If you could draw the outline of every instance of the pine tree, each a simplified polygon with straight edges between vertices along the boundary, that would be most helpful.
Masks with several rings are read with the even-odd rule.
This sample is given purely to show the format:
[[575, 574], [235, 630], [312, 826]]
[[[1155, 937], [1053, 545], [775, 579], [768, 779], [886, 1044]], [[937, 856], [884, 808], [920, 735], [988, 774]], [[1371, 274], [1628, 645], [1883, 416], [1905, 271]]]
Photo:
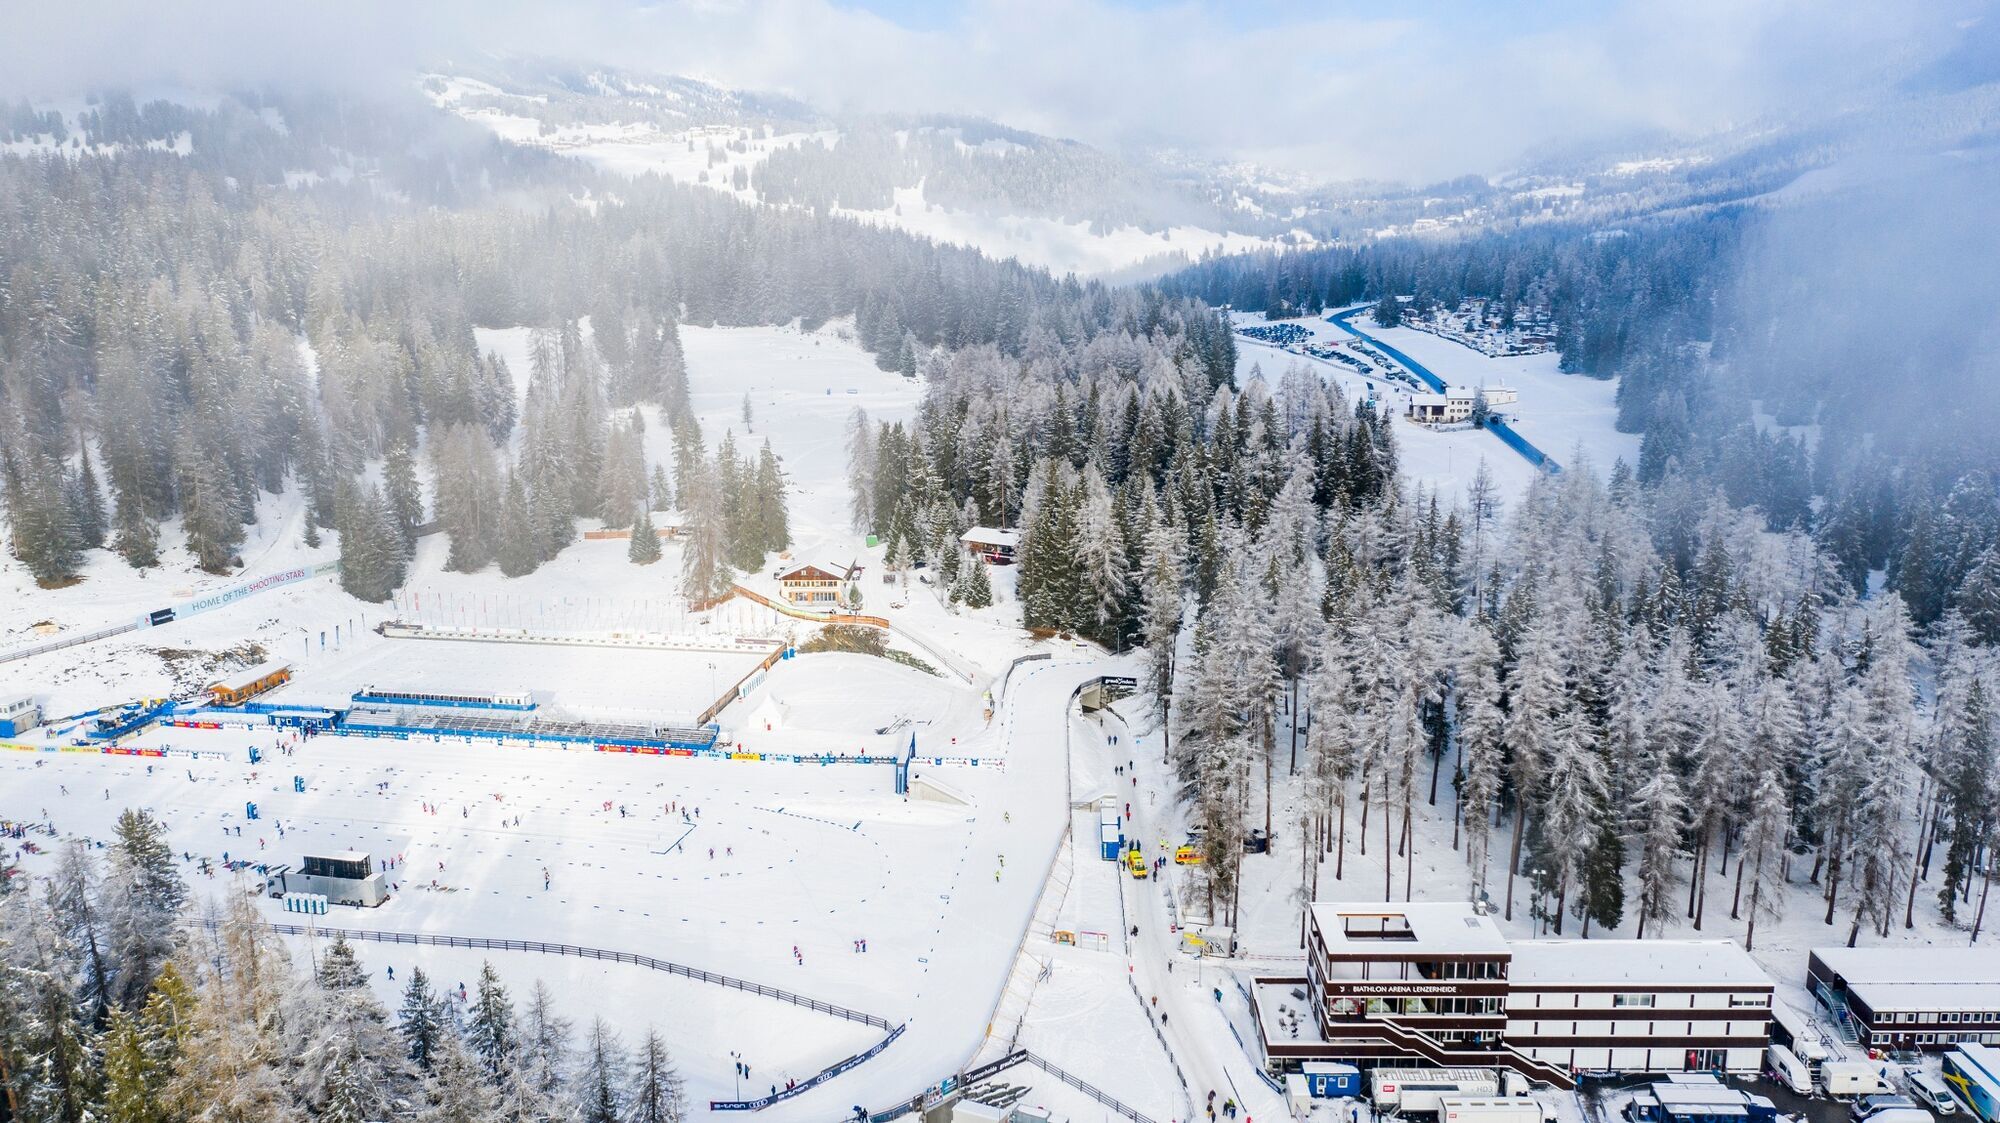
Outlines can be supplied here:
[[123, 1009], [111, 1011], [107, 1026], [98, 1043], [102, 1060], [104, 1085], [99, 1118], [106, 1123], [167, 1123], [168, 1117], [163, 1099], [166, 1074], [143, 1033], [139, 1016]]
[[662, 552], [657, 530], [652, 520], [650, 511], [641, 509], [632, 528], [627, 560], [638, 565], [650, 565], [660, 560]]
[[[145, 510], [144, 496], [135, 488], [114, 488], [113, 535], [112, 546], [130, 566], [136, 569], [150, 568], [159, 564], [157, 527]], [[309, 534], [314, 529], [310, 517], [306, 524]]]
[[523, 1013], [520, 1037], [521, 1045], [521, 1069], [527, 1080], [527, 1086], [542, 1098], [554, 1097], [564, 1087], [570, 1062], [572, 1028], [570, 1022], [555, 1012], [553, 997], [541, 980], [533, 984]]
[[864, 533], [872, 529], [875, 500], [876, 451], [873, 427], [865, 410], [857, 406], [849, 419], [847, 433], [848, 480], [850, 495], [851, 527], [857, 533]]
[[1782, 917], [1785, 900], [1784, 883], [1781, 875], [1783, 850], [1786, 844], [1791, 813], [1789, 797], [1782, 770], [1775, 761], [1759, 771], [1750, 801], [1751, 813], [1744, 830], [1743, 851], [1739, 859], [1739, 878], [1749, 886], [1744, 946], [1746, 952], [1753, 950], [1755, 929], [1760, 919], [1776, 920]]
[[1080, 482], [1081, 500], [1076, 516], [1076, 539], [1060, 546], [1074, 555], [1079, 583], [1078, 602], [1070, 615], [1080, 623], [1086, 623], [1092, 636], [1107, 646], [1122, 647], [1127, 611], [1126, 601], [1129, 590], [1122, 530], [1115, 516], [1109, 491], [1095, 464], [1086, 466]]
[[540, 565], [541, 557], [538, 551], [536, 526], [526, 490], [519, 474], [510, 473], [500, 516], [497, 555], [500, 572], [506, 577], [521, 577], [533, 572]]
[[176, 947], [178, 920], [190, 897], [167, 841], [165, 829], [147, 811], [128, 809], [119, 815], [104, 884], [103, 908], [117, 980], [116, 998], [128, 1010], [140, 1005]]
[[416, 528], [424, 522], [424, 510], [420, 485], [417, 476], [414, 457], [408, 444], [400, 442], [390, 448], [384, 463], [383, 474], [385, 501], [397, 538], [406, 554], [414, 546]]
[[625, 1057], [616, 1036], [603, 1018], [599, 1017], [593, 1021], [577, 1075], [575, 1093], [580, 1123], [624, 1123], [625, 1099], [622, 1091], [626, 1082]]
[[319, 985], [327, 990], [348, 990], [366, 985], [366, 975], [352, 946], [345, 938], [344, 933], [337, 933], [332, 943], [320, 958], [316, 974]]
[[785, 493], [784, 477], [768, 438], [758, 453], [755, 490], [758, 513], [759, 546], [762, 552], [783, 552], [792, 545]]
[[962, 572], [966, 574], [963, 590], [958, 599], [969, 608], [977, 609], [989, 607], [994, 603], [994, 596], [990, 581], [988, 564], [982, 559], [974, 558], [963, 563]]
[[652, 467], [650, 487], [652, 510], [670, 511], [675, 509], [674, 493], [664, 466], [656, 464]]
[[1989, 548], [1979, 555], [1954, 595], [1954, 602], [1979, 642], [1991, 646], [2000, 644], [2000, 551]]
[[430, 1073], [439, 1062], [450, 1028], [446, 1022], [442, 1001], [434, 992], [421, 968], [412, 967], [398, 1016], [399, 1033], [405, 1045], [407, 1057], [425, 1073]]
[[1966, 673], [1949, 663], [1939, 695], [1939, 798], [1943, 815], [1946, 850], [1943, 878], [1937, 893], [1941, 914], [1948, 923], [1956, 921], [1958, 901], [1973, 872], [1982, 843], [1990, 833], [1995, 814], [1989, 800], [1996, 781], [1995, 746], [1992, 712], [1983, 680], [1975, 673]]
[[244, 537], [243, 515], [227, 463], [213, 437], [205, 428], [199, 434], [192, 422], [184, 425], [175, 447], [177, 481], [175, 489], [181, 500], [182, 523], [189, 549], [202, 569], [219, 574], [231, 564]]
[[1183, 533], [1162, 520], [1147, 537], [1145, 567], [1142, 577], [1143, 612], [1142, 637], [1147, 649], [1145, 688], [1152, 696], [1155, 716], [1163, 731], [1167, 728], [1176, 651], [1184, 614]]
[[1685, 837], [1689, 810], [1672, 759], [1661, 753], [1655, 757], [1651, 774], [1633, 794], [1639, 856], [1636, 872], [1639, 894], [1638, 935], [1643, 939], [1647, 925], [1655, 921], [1662, 924], [1679, 877], [1679, 863], [1685, 856]]
[[79, 999], [92, 1025], [101, 1024], [115, 999], [114, 959], [110, 933], [100, 909], [101, 888], [92, 851], [83, 839], [73, 839], [63, 845], [57, 866], [45, 884], [46, 902], [55, 923], [76, 952], [78, 973], [75, 982]]
[[489, 1123], [493, 1120], [498, 1099], [478, 1063], [455, 1034], [444, 1032], [437, 1042], [435, 1059], [425, 1083], [427, 1105], [417, 1116], [419, 1123]]
[[78, 529], [78, 540], [84, 549], [100, 549], [105, 545], [107, 534], [107, 518], [102, 492], [99, 486], [89, 451], [86, 447], [79, 450], [80, 467], [75, 480], [76, 497], [74, 520]]
[[482, 1064], [488, 1077], [498, 1083], [513, 1067], [519, 1049], [514, 1022], [514, 1009], [490, 962], [484, 962], [482, 966], [466, 1030], [467, 1043]]
[[681, 480], [681, 499], [684, 513], [681, 594], [691, 602], [705, 601], [726, 591], [733, 577], [727, 558], [728, 533], [725, 504], [714, 469], [704, 461], [698, 461]]
[[92, 1118], [91, 1107], [99, 1080], [88, 1027], [79, 1020], [77, 998], [65, 966], [69, 950], [44, 911], [18, 906], [0, 914], [7, 927], [1, 931], [0, 984], [0, 1074], [8, 1079], [4, 1091], [13, 1116], [34, 1123], [84, 1123]]
[[687, 1113], [684, 1083], [658, 1032], [650, 1026], [638, 1053], [634, 1069], [632, 1094], [625, 1123], [684, 1123]]
[[1475, 899], [1486, 893], [1489, 874], [1493, 809], [1499, 798], [1506, 747], [1504, 741], [1504, 715], [1500, 707], [1501, 685], [1498, 678], [1499, 648], [1488, 627], [1476, 621], [1468, 626], [1457, 673], [1457, 723], [1456, 736], [1461, 765], [1460, 796], [1466, 841], [1466, 858], [1473, 872], [1473, 888]]

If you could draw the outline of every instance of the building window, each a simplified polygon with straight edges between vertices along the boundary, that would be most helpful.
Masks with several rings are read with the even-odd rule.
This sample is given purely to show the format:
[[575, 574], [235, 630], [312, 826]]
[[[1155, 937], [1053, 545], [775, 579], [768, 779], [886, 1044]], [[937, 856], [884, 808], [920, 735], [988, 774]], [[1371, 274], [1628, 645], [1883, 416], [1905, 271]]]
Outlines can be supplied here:
[[1613, 996], [1613, 1008], [1645, 1007], [1650, 1008], [1656, 1005], [1656, 996], [1652, 994], [1618, 993]]
[[1729, 1004], [1732, 1008], [1753, 1007], [1761, 1008], [1768, 1005], [1768, 997], [1760, 994], [1731, 994]]

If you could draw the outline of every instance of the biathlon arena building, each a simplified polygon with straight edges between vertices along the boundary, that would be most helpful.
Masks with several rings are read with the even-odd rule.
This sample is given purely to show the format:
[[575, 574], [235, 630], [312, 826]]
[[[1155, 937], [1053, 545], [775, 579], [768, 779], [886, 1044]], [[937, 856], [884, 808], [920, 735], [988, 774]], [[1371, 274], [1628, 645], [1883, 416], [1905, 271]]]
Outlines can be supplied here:
[[1586, 1072], [1757, 1071], [1769, 1041], [1773, 983], [1734, 942], [1698, 940], [1507, 940], [1490, 917], [1464, 903], [1318, 903], [1313, 905], [1305, 978], [1258, 978], [1252, 1003], [1273, 1066], [1293, 1071], [1303, 1062], [1338, 1061], [1366, 1066], [1501, 1067], [1568, 1089]]

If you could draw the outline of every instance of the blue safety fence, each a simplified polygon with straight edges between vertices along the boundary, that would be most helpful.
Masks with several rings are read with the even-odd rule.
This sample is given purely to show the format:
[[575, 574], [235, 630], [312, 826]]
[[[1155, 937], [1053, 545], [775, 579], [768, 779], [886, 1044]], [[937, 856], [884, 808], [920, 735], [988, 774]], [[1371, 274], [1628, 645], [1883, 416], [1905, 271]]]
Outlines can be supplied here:
[[1515, 431], [1503, 420], [1489, 417], [1484, 426], [1500, 440], [1537, 467], [1551, 474], [1556, 474], [1562, 470], [1560, 464], [1549, 457], [1538, 448]]
[[650, 753], [689, 755], [714, 750], [720, 729], [713, 725], [672, 730], [657, 737], [639, 737], [547, 732], [525, 729], [491, 730], [444, 726], [413, 726], [352, 720], [351, 716], [332, 731], [337, 733], [405, 739], [413, 737], [443, 737], [538, 743], [568, 747], [587, 747]]
[[1364, 340], [1403, 366], [1437, 393], [1445, 393], [1447, 388], [1443, 380], [1398, 349], [1353, 327], [1348, 321], [1364, 309], [1356, 308], [1327, 317], [1328, 321], [1347, 333]]
[[712, 1111], [756, 1111], [802, 1094], [854, 1068], [878, 1055], [903, 1034], [906, 1025], [898, 1025], [880, 1041], [868, 1049], [836, 1063], [805, 1080], [766, 1096], [751, 1100], [733, 1101], [710, 1101], [709, 1106]]
[[409, 706], [526, 712], [537, 710], [538, 706], [533, 700], [516, 701], [495, 696], [451, 696], [380, 690], [365, 690], [352, 693], [353, 702], [380, 705]]

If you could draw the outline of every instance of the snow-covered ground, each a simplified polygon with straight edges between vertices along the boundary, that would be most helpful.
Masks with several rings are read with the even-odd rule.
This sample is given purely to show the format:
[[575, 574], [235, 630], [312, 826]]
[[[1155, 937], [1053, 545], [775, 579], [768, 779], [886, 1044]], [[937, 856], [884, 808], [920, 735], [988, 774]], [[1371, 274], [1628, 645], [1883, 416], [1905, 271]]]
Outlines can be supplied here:
[[972, 247], [996, 259], [1013, 258], [1059, 275], [1073, 273], [1081, 277], [1112, 276], [1126, 280], [1157, 276], [1193, 263], [1207, 253], [1241, 253], [1273, 247], [1273, 240], [1252, 235], [1221, 233], [1187, 225], [1155, 232], [1128, 225], [1097, 234], [1086, 221], [1070, 222], [1032, 216], [984, 214], [952, 209], [926, 201], [921, 185], [897, 190], [892, 208], [868, 210], [839, 209], [837, 213], [869, 223], [896, 228], [937, 241]]
[[[1436, 492], [1443, 504], [1460, 503], [1482, 460], [1502, 495], [1511, 499], [1523, 495], [1537, 470], [1491, 435], [1467, 429], [1434, 429], [1404, 421], [1410, 389], [1402, 383], [1362, 375], [1342, 364], [1288, 351], [1238, 334], [1237, 380], [1240, 386], [1259, 374], [1275, 389], [1288, 366], [1298, 364], [1339, 385], [1351, 405], [1372, 395], [1394, 423], [1401, 468], [1407, 486]], [[1312, 332], [1314, 340], [1332, 343], [1351, 338], [1332, 325], [1313, 317], [1278, 322], [1298, 324]], [[1265, 323], [1261, 316], [1239, 312], [1233, 316], [1237, 324]]]
[[1617, 381], [1559, 371], [1560, 356], [1554, 352], [1508, 357], [1488, 357], [1469, 347], [1429, 333], [1401, 327], [1384, 329], [1374, 326], [1371, 317], [1357, 325], [1425, 366], [1454, 387], [1506, 386], [1520, 392], [1520, 403], [1506, 410], [1514, 429], [1559, 462], [1569, 466], [1579, 448], [1600, 474], [1607, 473], [1618, 458], [1636, 467], [1641, 436], [1615, 430]]
[[[966, 673], [930, 674], [866, 655], [810, 654], [781, 662], [721, 717], [725, 742], [746, 752], [883, 752], [918, 743], [917, 769], [958, 799], [899, 798], [888, 766], [684, 758], [321, 736], [278, 751], [272, 730], [157, 728], [134, 739], [135, 747], [176, 750], [165, 758], [73, 753], [0, 752], [0, 816], [50, 822], [63, 837], [107, 838], [119, 809], [143, 805], [162, 817], [199, 893], [224, 893], [236, 882], [198, 872], [224, 857], [297, 865], [302, 855], [354, 848], [397, 863], [393, 899], [379, 910], [337, 909], [328, 924], [378, 930], [543, 940], [638, 952], [805, 993], [910, 1027], [882, 1056], [766, 1115], [817, 1120], [904, 1099], [964, 1065], [981, 1047], [1066, 823], [1064, 712], [1075, 686], [1105, 667], [1088, 648], [1033, 641], [1013, 626], [1012, 606], [954, 614], [920, 583], [868, 586], [868, 608], [896, 621], [894, 645]], [[360, 604], [323, 578], [260, 594], [175, 624], [0, 666], [0, 690], [33, 690], [57, 714], [201, 684], [221, 651], [293, 660], [298, 677], [272, 698], [333, 702], [365, 683], [451, 690], [537, 690], [559, 708], [677, 719], [753, 665], [756, 655], [386, 638], [370, 630], [392, 609]], [[912, 417], [920, 386], [880, 370], [837, 323], [812, 334], [789, 328], [684, 330], [695, 407], [712, 449], [729, 428], [746, 451], [769, 436], [790, 478], [795, 557], [879, 564], [849, 523], [844, 450], [846, 418], [857, 404], [882, 421]], [[525, 953], [489, 952], [518, 997], [537, 976], [549, 980], [577, 1018], [603, 1012], [629, 1041], [657, 1022], [701, 1102], [736, 1095], [731, 1051], [743, 1053], [759, 1076], [745, 1094], [809, 1074], [880, 1040], [879, 1032], [765, 999], [620, 966]], [[528, 578], [443, 573], [444, 539], [422, 539], [396, 615], [577, 630], [642, 625], [680, 636], [810, 632], [810, 625], [737, 602], [690, 619], [673, 594], [679, 548], [651, 568], [630, 565], [622, 541], [579, 541]], [[39, 591], [9, 562], [5, 625], [24, 639], [38, 620], [92, 625], [243, 580], [195, 576], [174, 545], [167, 566], [144, 577], [100, 556], [77, 587]], [[244, 550], [247, 575], [332, 556], [332, 545], [305, 551], [296, 495], [272, 499]], [[481, 953], [362, 944], [371, 968], [424, 966], [446, 987], [473, 980]], [[1017, 671], [1002, 701], [994, 680], [1018, 654], [1055, 655]], [[1056, 1063], [1083, 1064], [1089, 1053], [1049, 1042]], [[481, 339], [495, 348], [525, 344], [519, 330]], [[1051, 1081], [1037, 1103], [1078, 1102]], [[664, 426], [650, 425], [654, 458], [665, 459]], [[927, 763], [930, 756], [980, 759], [978, 766]], [[46, 872], [47, 854], [26, 857], [31, 872]]]
[[[1128, 225], [1099, 234], [1087, 222], [963, 211], [928, 203], [921, 185], [896, 190], [891, 207], [862, 210], [839, 208], [836, 213], [872, 224], [896, 228], [937, 241], [972, 247], [996, 259], [1013, 258], [1059, 275], [1138, 277], [1159, 275], [1196, 261], [1206, 252], [1242, 253], [1276, 244], [1271, 239], [1186, 226], [1155, 232]], [[537, 118], [463, 103], [465, 93], [500, 93], [484, 83], [454, 77], [432, 96], [434, 101], [512, 143], [542, 147], [583, 159], [609, 172], [628, 177], [658, 175], [675, 182], [705, 186], [755, 204], [755, 190], [735, 185], [736, 172], [752, 173], [775, 149], [804, 143], [839, 144], [839, 131], [742, 136], [744, 130], [703, 127], [669, 132], [647, 124], [576, 124], [545, 131]], [[744, 151], [730, 150], [730, 143], [742, 143]]]
[[[1616, 431], [1616, 382], [1561, 373], [1555, 353], [1495, 358], [1437, 336], [1407, 328], [1381, 329], [1367, 316], [1358, 318], [1357, 327], [1397, 348], [1453, 386], [1506, 386], [1520, 391], [1520, 403], [1507, 412], [1514, 429], [1566, 467], [1576, 461], [1579, 449], [1599, 475], [1606, 475], [1619, 457], [1636, 467], [1640, 437]], [[1403, 473], [1408, 484], [1436, 491], [1445, 504], [1460, 500], [1482, 460], [1504, 499], [1518, 499], [1536, 475], [1536, 469], [1491, 434], [1469, 428], [1434, 428], [1405, 421], [1411, 395], [1418, 392], [1406, 383], [1362, 375], [1346, 365], [1293, 352], [1237, 335], [1239, 385], [1258, 371], [1275, 388], [1284, 370], [1296, 362], [1339, 384], [1351, 403], [1373, 395], [1383, 412], [1394, 417]], [[1339, 343], [1353, 338], [1318, 316], [1268, 322], [1258, 314], [1238, 312], [1231, 319], [1239, 326], [1273, 323], [1295, 324], [1309, 332], [1314, 342]]]
[[364, 639], [335, 657], [324, 658], [268, 697], [271, 702], [340, 706], [365, 685], [408, 692], [467, 693], [531, 690], [562, 712], [612, 719], [622, 715], [644, 715], [686, 723], [759, 662], [763, 652], [685, 651], [607, 647], [547, 646], [456, 640], [385, 638], [364, 632]]

